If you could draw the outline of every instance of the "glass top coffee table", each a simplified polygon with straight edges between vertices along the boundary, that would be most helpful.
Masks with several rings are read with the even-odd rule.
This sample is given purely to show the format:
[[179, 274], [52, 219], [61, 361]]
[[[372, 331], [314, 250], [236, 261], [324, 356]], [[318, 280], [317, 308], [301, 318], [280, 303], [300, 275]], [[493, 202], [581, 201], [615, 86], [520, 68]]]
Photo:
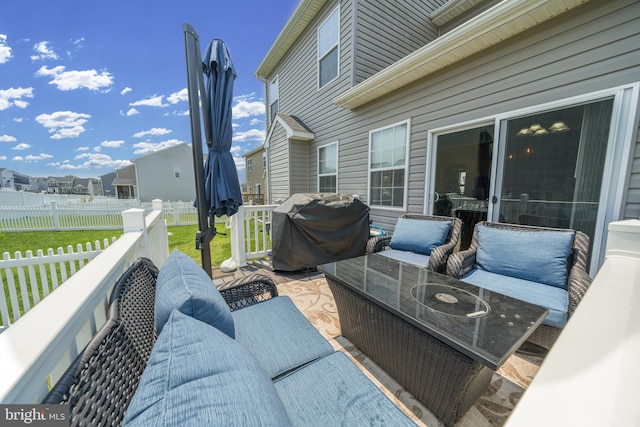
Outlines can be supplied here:
[[318, 267], [324, 274], [335, 298], [341, 325], [341, 333], [424, 404], [447, 425], [454, 425], [488, 387], [493, 372], [500, 367], [541, 323], [547, 315], [547, 309], [475, 286], [441, 274], [375, 254], [322, 265]]

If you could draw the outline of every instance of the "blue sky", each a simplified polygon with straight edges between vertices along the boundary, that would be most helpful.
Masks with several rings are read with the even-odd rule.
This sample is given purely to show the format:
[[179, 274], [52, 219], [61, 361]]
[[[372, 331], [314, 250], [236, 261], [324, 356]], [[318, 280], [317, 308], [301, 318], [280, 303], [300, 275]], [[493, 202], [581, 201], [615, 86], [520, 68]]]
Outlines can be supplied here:
[[260, 145], [265, 135], [263, 84], [253, 74], [297, 5], [298, 0], [169, 1], [112, 0], [105, 2], [81, 0], [1, 0], [0, 5], [0, 166], [31, 176], [62, 176], [97, 177], [128, 164], [129, 160], [180, 142], [192, 143], [186, 91], [186, 71], [182, 23], [190, 23], [198, 33], [203, 53], [212, 38], [222, 39], [227, 45], [238, 74], [234, 87], [233, 117], [234, 131], [233, 151], [241, 182], [245, 181], [243, 154]]

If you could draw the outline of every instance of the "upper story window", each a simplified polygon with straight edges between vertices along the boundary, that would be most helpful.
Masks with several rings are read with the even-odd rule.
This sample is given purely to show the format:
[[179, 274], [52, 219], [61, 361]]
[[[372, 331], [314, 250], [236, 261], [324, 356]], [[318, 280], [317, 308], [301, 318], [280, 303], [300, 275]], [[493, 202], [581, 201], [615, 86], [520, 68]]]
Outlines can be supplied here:
[[270, 123], [273, 123], [275, 116], [279, 110], [279, 90], [278, 77], [269, 85], [269, 99]]
[[174, 174], [175, 178], [180, 178], [181, 174], [180, 167], [178, 166], [174, 166]]
[[248, 158], [247, 161], [247, 171], [250, 172], [252, 171], [252, 158]]
[[340, 9], [336, 8], [326, 20], [321, 25], [318, 30], [318, 47], [318, 83], [320, 89], [334, 79], [338, 77], [339, 71], [339, 52], [340, 30]]
[[337, 192], [338, 152], [338, 143], [336, 142], [318, 148], [318, 192], [324, 192], [333, 193]]
[[267, 161], [266, 152], [263, 152], [262, 154], [262, 158], [263, 168], [266, 169], [267, 165]]
[[397, 209], [406, 209], [406, 201], [408, 169], [409, 135], [409, 121], [399, 123], [382, 128], [370, 132], [369, 157], [369, 206]]

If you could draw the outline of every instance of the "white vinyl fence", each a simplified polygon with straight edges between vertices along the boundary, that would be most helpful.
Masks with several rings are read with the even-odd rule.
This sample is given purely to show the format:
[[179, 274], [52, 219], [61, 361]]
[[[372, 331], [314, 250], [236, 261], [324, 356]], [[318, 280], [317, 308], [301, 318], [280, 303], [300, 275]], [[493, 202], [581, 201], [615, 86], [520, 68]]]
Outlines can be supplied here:
[[[110, 242], [106, 239], [101, 243], [97, 241], [92, 245], [89, 241], [84, 248], [81, 244], [76, 245], [75, 252], [73, 246], [68, 246], [66, 252], [60, 246], [55, 253], [50, 247], [45, 254], [43, 250], [37, 250], [35, 257], [30, 250], [23, 256], [21, 252], [15, 252], [12, 258], [10, 253], [4, 252], [0, 261], [0, 330], [7, 327], [16, 321], [91, 260], [109, 246]], [[116, 237], [112, 237], [112, 242], [116, 242]]]
[[[144, 203], [134, 200], [115, 200], [111, 199], [89, 202], [71, 201], [67, 203], [58, 203], [54, 201], [39, 205], [0, 206], [0, 231], [9, 232], [53, 230], [115, 230], [122, 229], [122, 211], [132, 208], [143, 209], [146, 215], [152, 211], [152, 203]], [[191, 202], [165, 202], [163, 208], [164, 217], [168, 225], [191, 225], [198, 224], [197, 210]]]

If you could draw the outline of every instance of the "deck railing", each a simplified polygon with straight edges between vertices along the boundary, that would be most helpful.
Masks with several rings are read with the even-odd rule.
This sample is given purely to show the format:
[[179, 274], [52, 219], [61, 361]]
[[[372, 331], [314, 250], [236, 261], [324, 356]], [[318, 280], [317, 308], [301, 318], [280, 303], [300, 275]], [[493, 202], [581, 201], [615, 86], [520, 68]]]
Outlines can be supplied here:
[[232, 258], [236, 265], [241, 267], [247, 265], [248, 260], [260, 258], [268, 256], [271, 249], [271, 217], [272, 211], [279, 205], [262, 205], [246, 206], [242, 205], [236, 214], [230, 218], [229, 222], [232, 254]]
[[153, 211], [145, 216], [142, 209], [130, 209], [122, 213], [124, 235], [91, 261], [0, 335], [0, 403], [36, 403], [41, 401], [47, 393], [50, 385], [56, 382], [75, 358], [106, 321], [108, 297], [118, 278], [137, 258], [143, 256], [149, 258], [160, 268], [168, 256], [167, 229], [162, 210], [162, 201], [153, 201]]

